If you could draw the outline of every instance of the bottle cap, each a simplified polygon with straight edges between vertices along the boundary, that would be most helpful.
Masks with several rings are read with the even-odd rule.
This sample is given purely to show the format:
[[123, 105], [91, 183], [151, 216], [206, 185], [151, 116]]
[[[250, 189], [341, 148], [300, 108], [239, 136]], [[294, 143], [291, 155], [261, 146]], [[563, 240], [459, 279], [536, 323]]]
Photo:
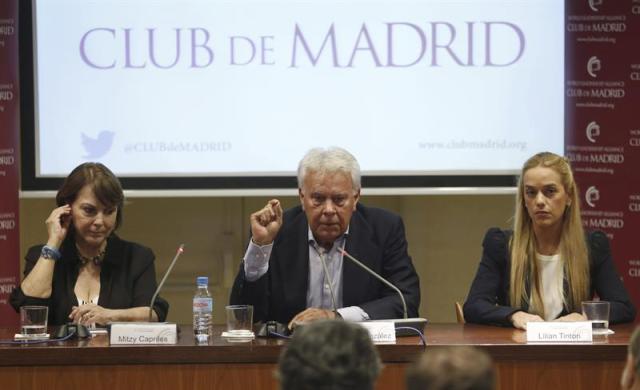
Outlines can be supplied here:
[[196, 281], [198, 286], [203, 285], [208, 285], [208, 277], [204, 276], [199, 276]]

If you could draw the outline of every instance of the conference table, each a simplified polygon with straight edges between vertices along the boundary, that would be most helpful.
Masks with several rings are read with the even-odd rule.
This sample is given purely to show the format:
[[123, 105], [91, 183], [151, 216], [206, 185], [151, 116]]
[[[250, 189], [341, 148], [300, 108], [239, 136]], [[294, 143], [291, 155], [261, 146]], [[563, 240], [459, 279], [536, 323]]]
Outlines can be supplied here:
[[[7, 389], [189, 389], [278, 389], [278, 383], [274, 373], [281, 350], [288, 341], [284, 339], [257, 339], [247, 343], [230, 342], [220, 337], [222, 327], [216, 327], [208, 345], [196, 345], [191, 327], [181, 326], [178, 343], [174, 345], [110, 345], [108, 335], [99, 335], [89, 339], [28, 345], [16, 344], [0, 346], [0, 389]], [[427, 345], [423, 346], [419, 336], [399, 337], [396, 344], [377, 345], [384, 367], [377, 384], [377, 389], [404, 389], [405, 368], [425, 350], [446, 346], [469, 345], [486, 350], [492, 357], [495, 364], [499, 389], [619, 389], [619, 379], [624, 365], [629, 338], [634, 328], [634, 324], [612, 325], [615, 335], [595, 336], [593, 342], [580, 344], [540, 344], [526, 343], [526, 332], [509, 328], [466, 324], [428, 324], [425, 330]], [[5, 341], [12, 338], [17, 329], [0, 328], [0, 339]]]

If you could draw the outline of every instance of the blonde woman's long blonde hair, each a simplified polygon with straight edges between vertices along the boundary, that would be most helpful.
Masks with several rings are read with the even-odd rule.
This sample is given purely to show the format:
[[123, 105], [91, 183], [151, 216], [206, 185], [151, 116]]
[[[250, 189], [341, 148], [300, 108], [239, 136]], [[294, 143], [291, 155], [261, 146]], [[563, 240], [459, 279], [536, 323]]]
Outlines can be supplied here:
[[[561, 257], [564, 261], [564, 275], [568, 288], [564, 293], [564, 305], [570, 311], [581, 311], [581, 302], [590, 298], [589, 256], [585, 240], [584, 232], [581, 221], [578, 191], [569, 163], [565, 158], [549, 152], [544, 152], [535, 155], [525, 162], [520, 175], [517, 192], [514, 222], [514, 232], [510, 244], [510, 257], [511, 263], [509, 295], [511, 306], [522, 308], [526, 303], [530, 302], [529, 312], [545, 318], [543, 299], [541, 293], [542, 288], [540, 272], [536, 260], [536, 239], [532, 226], [532, 221], [525, 206], [525, 195], [523, 178], [526, 171], [536, 167], [546, 167], [552, 169], [560, 175], [562, 184], [571, 201], [563, 216], [559, 250]], [[527, 291], [527, 280], [530, 285], [530, 292]]]

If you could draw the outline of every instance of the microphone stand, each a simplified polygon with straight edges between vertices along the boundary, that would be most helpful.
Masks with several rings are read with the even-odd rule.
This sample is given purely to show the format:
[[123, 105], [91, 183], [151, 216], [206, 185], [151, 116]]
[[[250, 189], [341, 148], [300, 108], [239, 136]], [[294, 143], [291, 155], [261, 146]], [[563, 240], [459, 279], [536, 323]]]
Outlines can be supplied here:
[[180, 255], [184, 252], [184, 244], [181, 244], [177, 250], [176, 254], [169, 266], [157, 288], [151, 300], [149, 307], [149, 322], [152, 322], [153, 306], [156, 300], [158, 294], [175, 264]]
[[402, 293], [397, 287], [382, 277], [358, 260], [356, 259], [343, 249], [338, 249], [341, 253], [367, 272], [386, 285], [396, 291], [400, 298], [402, 303], [403, 309], [403, 318], [406, 319], [408, 318], [406, 302]]
[[110, 341], [111, 345], [120, 344], [175, 344], [177, 341], [177, 326], [175, 323], [159, 322], [153, 322], [153, 306], [161, 289], [177, 260], [184, 250], [184, 244], [181, 244], [178, 249], [174, 257], [152, 297], [149, 307], [149, 322], [112, 322], [109, 327]]
[[[403, 308], [403, 319], [397, 319], [391, 320], [394, 324], [397, 336], [405, 336], [414, 335], [413, 332], [416, 331], [421, 334], [426, 324], [427, 320], [423, 318], [408, 318], [407, 308], [405, 299], [401, 291], [394, 285], [372, 270], [364, 264], [353, 257], [343, 249], [339, 250], [343, 255], [387, 286], [396, 291], [401, 300]], [[369, 320], [372, 321], [388, 321], [386, 320]]]

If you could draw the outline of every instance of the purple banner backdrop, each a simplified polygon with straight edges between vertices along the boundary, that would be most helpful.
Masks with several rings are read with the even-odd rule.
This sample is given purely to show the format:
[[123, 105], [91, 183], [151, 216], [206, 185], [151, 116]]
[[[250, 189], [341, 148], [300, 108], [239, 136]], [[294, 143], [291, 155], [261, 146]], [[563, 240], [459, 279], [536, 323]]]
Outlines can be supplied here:
[[583, 211], [583, 222], [586, 229], [602, 229], [609, 236], [616, 265], [636, 307], [640, 307], [640, 158], [640, 0], [581, 0], [566, 2], [566, 137], [566, 154], [572, 162], [581, 192]]
[[2, 0], [0, 4], [0, 326], [16, 326], [18, 322], [18, 317], [8, 301], [10, 293], [20, 280], [19, 273], [19, 180], [18, 152], [19, 148], [19, 74], [18, 43], [18, 0]]

